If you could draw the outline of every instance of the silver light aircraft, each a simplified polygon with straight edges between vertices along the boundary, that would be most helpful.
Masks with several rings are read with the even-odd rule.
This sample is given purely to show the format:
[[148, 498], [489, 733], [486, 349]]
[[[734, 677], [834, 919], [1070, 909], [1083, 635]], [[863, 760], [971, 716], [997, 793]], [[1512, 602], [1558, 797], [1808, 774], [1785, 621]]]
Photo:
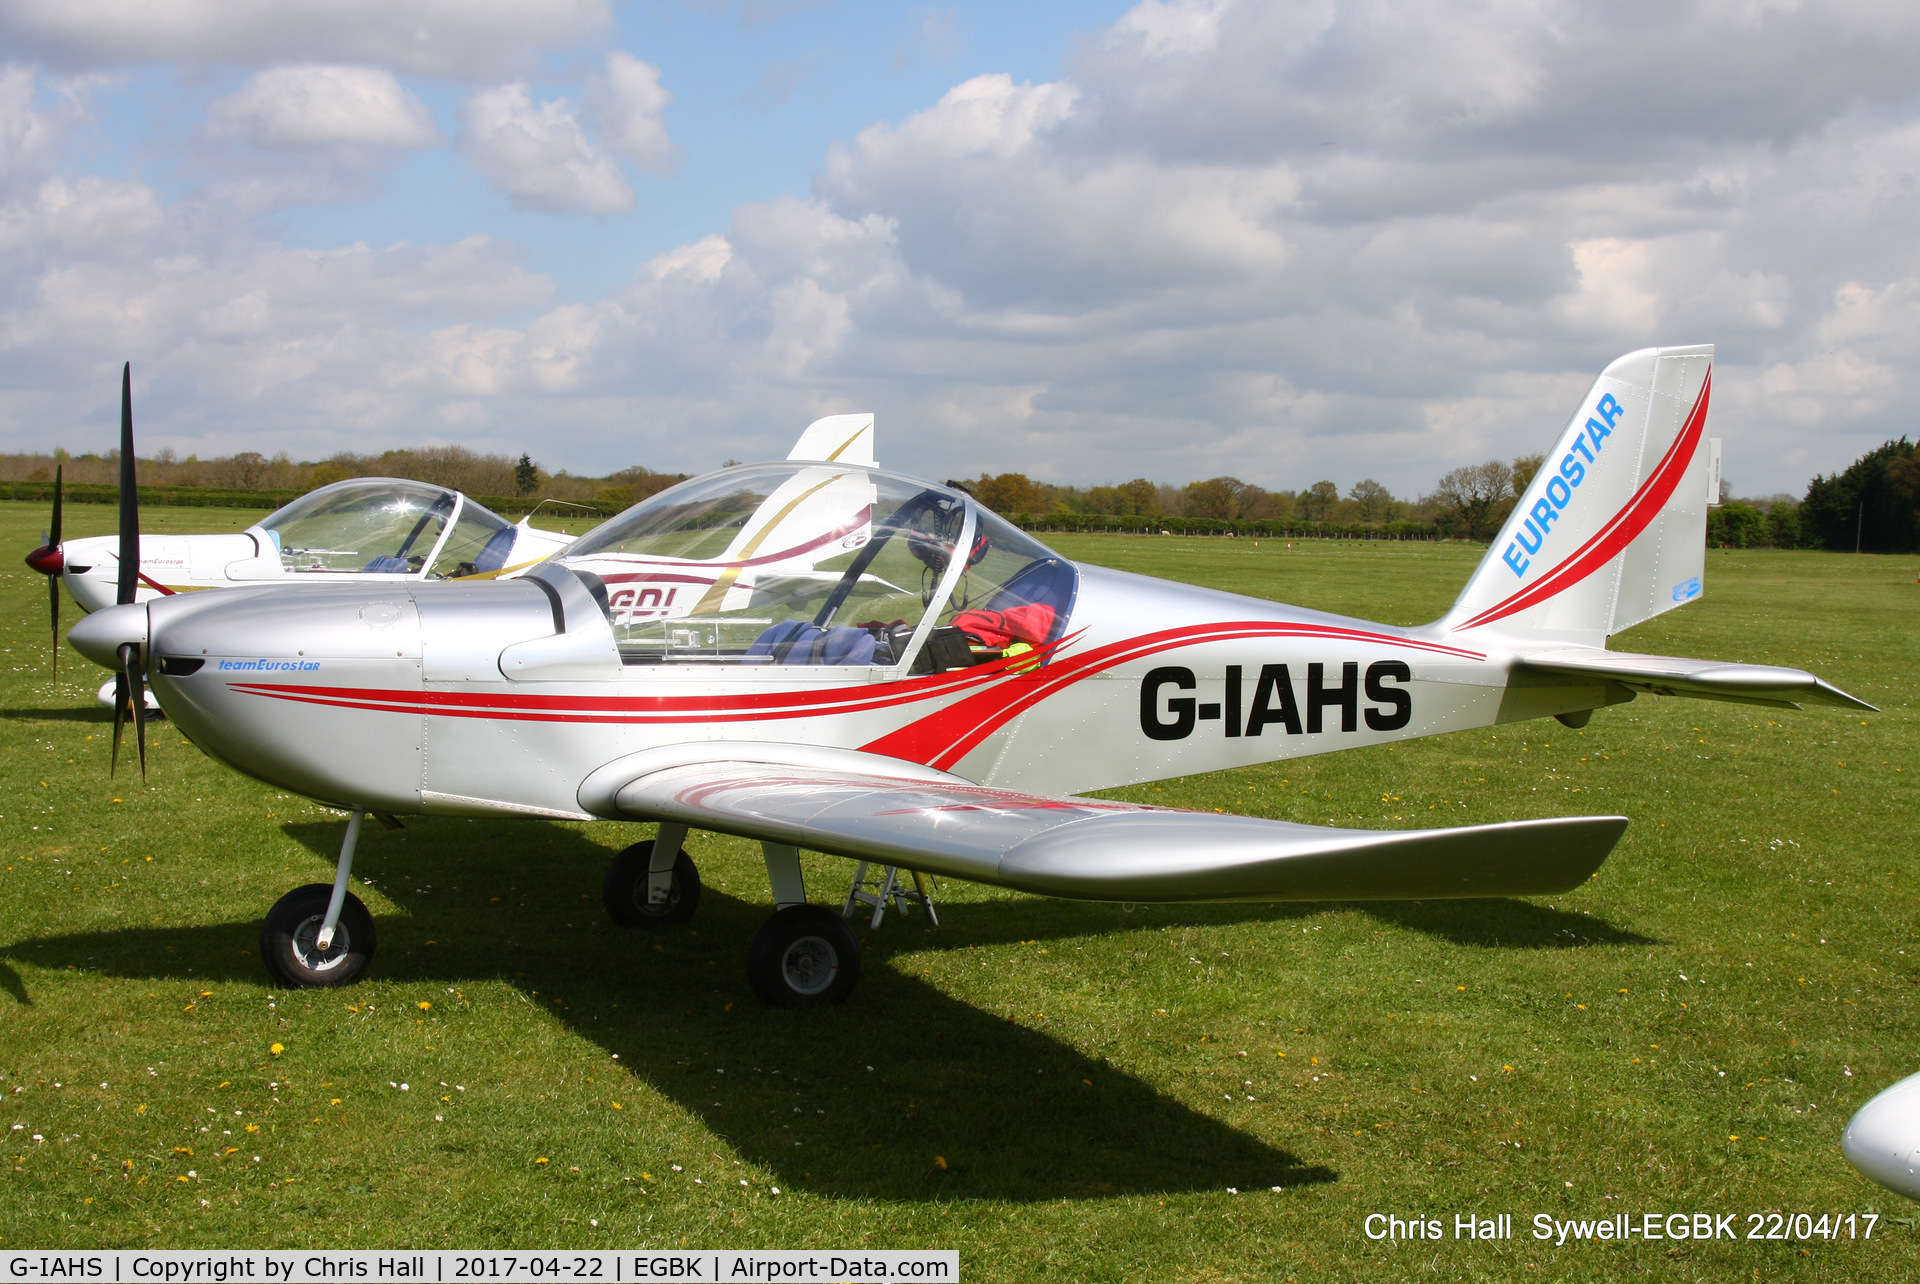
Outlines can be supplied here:
[[1626, 828], [1623, 816], [1590, 816], [1397, 833], [1336, 829], [1083, 798], [1117, 786], [1551, 715], [1579, 727], [1595, 709], [1650, 693], [1792, 707], [1801, 701], [1870, 708], [1802, 670], [1608, 652], [1608, 636], [1700, 596], [1714, 445], [1705, 434], [1713, 349], [1687, 346], [1633, 352], [1606, 367], [1453, 608], [1424, 628], [1383, 625], [1069, 562], [950, 487], [908, 478], [842, 455], [730, 468], [654, 495], [510, 583], [419, 582], [177, 596], [105, 609], [74, 626], [71, 643], [136, 687], [145, 674], [182, 733], [239, 771], [351, 813], [333, 884], [297, 888], [273, 907], [261, 938], [269, 967], [288, 985], [339, 985], [360, 976], [373, 952], [373, 921], [347, 884], [363, 813], [655, 821], [659, 833], [613, 860], [604, 888], [611, 917], [634, 927], [684, 922], [697, 907], [701, 882], [682, 842], [696, 828], [760, 841], [776, 908], [750, 944], [748, 976], [766, 1003], [806, 1007], [845, 1000], [859, 976], [859, 944], [839, 913], [808, 902], [798, 849], [1061, 897], [1132, 902], [1334, 900], [1509, 896], [1560, 893], [1589, 879]]
[[[142, 535], [136, 587], [137, 601], [198, 590], [300, 582], [383, 584], [402, 581], [510, 577], [572, 542], [572, 536], [533, 528], [527, 518], [512, 524], [456, 489], [390, 476], [345, 479], [309, 492], [238, 534]], [[115, 604], [119, 567], [116, 536], [101, 536], [53, 542], [29, 556], [29, 566], [58, 578], [86, 612]]]
[[[87, 613], [128, 600], [139, 602], [180, 593], [264, 584], [363, 583], [512, 577], [572, 542], [572, 536], [532, 527], [530, 516], [512, 524], [455, 489], [419, 481], [388, 477], [352, 478], [318, 488], [268, 515], [240, 534], [138, 534], [129, 365], [123, 372], [119, 535], [63, 539], [63, 469], [56, 470], [50, 531], [25, 559], [29, 568], [46, 576], [57, 666], [61, 585]], [[101, 702], [113, 705], [113, 682], [101, 690]], [[128, 553], [129, 522], [134, 536]]]

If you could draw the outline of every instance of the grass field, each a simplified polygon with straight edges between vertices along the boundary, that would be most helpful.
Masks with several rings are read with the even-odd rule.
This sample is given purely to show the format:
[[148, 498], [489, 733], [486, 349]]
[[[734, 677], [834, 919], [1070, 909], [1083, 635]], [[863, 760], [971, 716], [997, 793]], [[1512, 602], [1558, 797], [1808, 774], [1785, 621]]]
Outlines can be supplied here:
[[[751, 999], [741, 958], [770, 898], [752, 846], [703, 834], [691, 845], [709, 890], [691, 930], [634, 936], [604, 924], [597, 888], [608, 855], [646, 831], [617, 825], [413, 819], [403, 834], [369, 830], [357, 868], [381, 934], [372, 980], [345, 992], [277, 992], [254, 955], [258, 920], [288, 887], [328, 878], [340, 820], [211, 763], [160, 723], [150, 781], [106, 775], [108, 717], [90, 695], [102, 676], [68, 650], [50, 683], [43, 581], [17, 563], [45, 519], [37, 506], [0, 504], [0, 659], [0, 1135], [0, 1248], [87, 1246], [939, 1247], [959, 1249], [968, 1280], [1898, 1279], [1920, 1272], [1912, 1206], [1856, 1176], [1837, 1153], [1841, 1126], [1867, 1096], [1920, 1067], [1914, 703], [1920, 608], [1912, 560], [1782, 552], [1712, 553], [1705, 598], [1616, 640], [1618, 649], [1806, 666], [1883, 709], [1874, 716], [1649, 698], [1602, 711], [1582, 733], [1545, 721], [1121, 791], [1153, 802], [1381, 828], [1618, 811], [1634, 823], [1595, 881], [1564, 899], [1190, 908], [1083, 905], [943, 883], [939, 930], [917, 919], [867, 933], [867, 973], [852, 1003], [827, 1013], [767, 1012]], [[1078, 558], [1402, 624], [1437, 616], [1479, 556], [1472, 546], [1076, 536], [1053, 541]], [[1746, 1213], [1882, 1214], [1872, 1240], [1537, 1243], [1530, 1219], [1694, 1212]], [[1510, 1241], [1371, 1242], [1362, 1231], [1369, 1213], [1514, 1215]], [[154, 509], [148, 529], [239, 529], [258, 514]], [[818, 897], [844, 890], [847, 864], [810, 857]], [[72, 534], [104, 533], [113, 513], [74, 507]]]

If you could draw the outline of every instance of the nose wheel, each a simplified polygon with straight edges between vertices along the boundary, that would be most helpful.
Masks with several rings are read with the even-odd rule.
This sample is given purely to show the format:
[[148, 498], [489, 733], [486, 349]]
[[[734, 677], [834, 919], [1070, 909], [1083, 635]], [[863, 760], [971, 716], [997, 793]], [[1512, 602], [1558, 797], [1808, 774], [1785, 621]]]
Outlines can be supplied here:
[[333, 889], [327, 884], [310, 884], [287, 893], [271, 908], [261, 929], [260, 946], [263, 960], [274, 977], [289, 988], [321, 988], [345, 986], [358, 980], [370, 962], [376, 945], [373, 919], [357, 896], [346, 894], [331, 939], [323, 949], [318, 942]]

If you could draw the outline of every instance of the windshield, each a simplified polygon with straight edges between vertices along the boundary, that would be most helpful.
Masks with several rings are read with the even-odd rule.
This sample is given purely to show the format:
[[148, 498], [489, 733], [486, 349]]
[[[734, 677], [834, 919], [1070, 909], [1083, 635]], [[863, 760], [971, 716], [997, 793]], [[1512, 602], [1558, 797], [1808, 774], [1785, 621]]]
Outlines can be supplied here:
[[421, 572], [460, 500], [457, 492], [429, 484], [395, 478], [366, 478], [339, 482], [311, 492], [267, 517], [259, 525], [272, 539], [285, 571], [297, 573], [366, 573], [411, 574]]
[[429, 578], [458, 578], [503, 571], [515, 540], [515, 528], [499, 516], [468, 498], [461, 508], [459, 517], [429, 571]]
[[[933, 633], [957, 636], [956, 618], [970, 609], [1027, 604], [1017, 582], [1010, 597], [1000, 591], [1037, 560], [1065, 569], [1071, 598], [1071, 570], [1063, 560], [974, 506], [959, 492], [879, 471], [841, 465], [781, 463], [731, 469], [687, 482], [652, 497], [583, 537], [560, 558], [571, 570], [603, 580], [609, 614], [623, 658], [630, 664], [678, 663], [900, 665]], [[973, 662], [965, 641], [943, 653], [958, 665]], [[964, 537], [972, 551], [966, 567], [954, 568], [954, 550]], [[1060, 597], [1029, 582], [1035, 596]]]

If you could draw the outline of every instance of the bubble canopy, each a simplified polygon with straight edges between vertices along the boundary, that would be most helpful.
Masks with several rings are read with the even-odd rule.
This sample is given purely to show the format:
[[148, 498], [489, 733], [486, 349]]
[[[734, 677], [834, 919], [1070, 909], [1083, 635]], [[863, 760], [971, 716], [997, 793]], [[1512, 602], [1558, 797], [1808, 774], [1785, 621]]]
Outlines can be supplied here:
[[511, 524], [456, 491], [429, 483], [385, 477], [343, 480], [310, 492], [263, 519], [256, 527], [270, 539], [286, 574], [387, 574], [442, 578], [496, 569], [513, 541]]
[[1072, 605], [1077, 580], [1070, 563], [979, 506], [964, 492], [879, 470], [827, 463], [782, 462], [729, 468], [662, 491], [582, 537], [559, 560], [603, 592], [623, 660], [628, 664], [859, 665], [941, 671], [1042, 647], [1057, 639]]

